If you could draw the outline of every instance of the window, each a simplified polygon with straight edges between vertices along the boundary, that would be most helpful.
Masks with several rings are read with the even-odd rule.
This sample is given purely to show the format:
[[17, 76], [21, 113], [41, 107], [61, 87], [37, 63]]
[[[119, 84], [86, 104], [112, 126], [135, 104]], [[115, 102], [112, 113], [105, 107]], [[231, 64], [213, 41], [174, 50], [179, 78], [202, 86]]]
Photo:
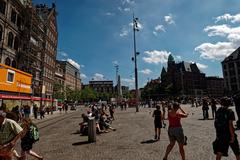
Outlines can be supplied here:
[[12, 10], [11, 15], [11, 22], [15, 24], [16, 22], [17, 13], [16, 12], [13, 8]]
[[11, 62], [10, 58], [8, 56], [5, 60], [5, 65], [6, 65], [10, 66]]
[[13, 45], [13, 36], [12, 32], [9, 32], [8, 37], [8, 45], [11, 49]]
[[2, 41], [3, 29], [1, 25], [0, 26], [0, 41]]
[[14, 78], [15, 72], [11, 70], [8, 70], [7, 78], [7, 82], [12, 83], [14, 82]]
[[5, 14], [6, 4], [7, 3], [2, 0], [0, 0], [0, 12], [3, 14]]
[[17, 25], [20, 29], [22, 23], [22, 19], [19, 15], [17, 18]]
[[19, 38], [17, 37], [15, 37], [14, 46], [14, 48], [17, 52], [19, 45]]
[[12, 63], [12, 67], [15, 68], [16, 68], [17, 65], [15, 60], [13, 60]]

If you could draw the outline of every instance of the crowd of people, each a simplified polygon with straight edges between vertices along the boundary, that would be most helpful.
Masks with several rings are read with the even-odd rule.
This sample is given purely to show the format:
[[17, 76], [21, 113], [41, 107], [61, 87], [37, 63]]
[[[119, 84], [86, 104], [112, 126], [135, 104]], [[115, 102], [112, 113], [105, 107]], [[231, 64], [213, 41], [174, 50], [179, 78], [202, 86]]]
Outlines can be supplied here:
[[[33, 146], [33, 144], [39, 140], [39, 134], [37, 126], [32, 122], [29, 116], [30, 114], [29, 107], [27, 106], [23, 108], [27, 111], [23, 112], [28, 114], [22, 114], [21, 110], [20, 110], [19, 106], [14, 107], [11, 111], [7, 110], [6, 105], [4, 104], [3, 103], [0, 109], [0, 159], [3, 160], [10, 160], [14, 157], [19, 160], [26, 160], [26, 155], [28, 154], [40, 160], [44, 158], [32, 150]], [[21, 138], [21, 154], [20, 154], [15, 150], [15, 146], [18, 140], [20, 140]]]
[[[222, 156], [228, 157], [228, 151], [229, 147], [231, 148], [236, 157], [236, 160], [240, 160], [240, 149], [237, 137], [235, 130], [239, 129], [239, 117], [235, 128], [232, 121], [235, 121], [235, 116], [233, 110], [229, 108], [234, 102], [237, 114], [238, 116], [238, 112], [240, 105], [240, 98], [234, 97], [233, 99], [226, 97], [219, 99], [204, 97], [201, 103], [198, 103], [197, 107], [201, 105], [203, 113], [203, 120], [209, 119], [209, 115], [208, 111], [210, 105], [212, 112], [212, 119], [214, 120], [214, 124], [216, 132], [216, 139], [212, 142], [213, 151], [216, 156], [216, 160], [221, 160]], [[181, 107], [179, 102], [173, 101], [163, 101], [154, 104], [156, 108], [152, 115], [154, 118], [154, 131], [155, 135], [154, 138], [156, 141], [160, 140], [161, 133], [161, 129], [166, 125], [164, 120], [169, 120], [168, 127], [168, 135], [170, 143], [166, 148], [166, 151], [163, 160], [167, 160], [168, 156], [170, 153], [176, 142], [178, 143], [180, 155], [182, 160], [185, 160], [185, 156], [184, 145], [187, 145], [187, 138], [184, 134], [183, 129], [181, 122], [181, 118], [185, 118], [188, 117], [188, 113], [185, 112]], [[191, 102], [193, 108], [195, 102]], [[217, 104], [221, 106], [217, 108]]]
[[98, 134], [103, 133], [107, 133], [110, 131], [115, 131], [116, 129], [111, 126], [113, 120], [115, 120], [114, 114], [115, 110], [115, 105], [107, 104], [90, 104], [86, 112], [82, 114], [83, 121], [79, 124], [80, 126], [80, 133], [83, 135], [87, 135], [88, 133], [88, 121], [90, 117], [94, 117], [96, 124], [96, 131]]

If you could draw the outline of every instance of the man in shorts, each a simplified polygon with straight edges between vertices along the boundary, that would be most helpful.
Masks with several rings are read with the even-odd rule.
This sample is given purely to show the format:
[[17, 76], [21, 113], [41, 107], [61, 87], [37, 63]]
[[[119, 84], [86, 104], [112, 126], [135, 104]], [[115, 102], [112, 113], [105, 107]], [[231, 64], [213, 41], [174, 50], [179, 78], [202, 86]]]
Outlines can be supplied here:
[[17, 152], [14, 149], [15, 143], [16, 145], [17, 140], [21, 138], [23, 129], [13, 120], [6, 118], [6, 114], [4, 111], [0, 110], [0, 159], [3, 158], [6, 160], [11, 160], [13, 155]]
[[234, 132], [233, 122], [235, 119], [234, 112], [230, 109], [227, 108], [231, 105], [231, 100], [228, 98], [224, 98], [222, 99], [221, 100], [221, 104], [222, 106], [217, 110], [214, 125], [215, 125], [216, 133], [216, 139], [213, 143], [213, 146], [214, 154], [216, 154], [216, 160], [221, 160], [222, 155], [223, 156], [227, 157], [228, 155], [228, 150], [229, 146], [230, 146], [234, 153], [236, 157], [236, 160], [240, 160], [240, 153], [239, 144], [237, 139], [237, 135]]

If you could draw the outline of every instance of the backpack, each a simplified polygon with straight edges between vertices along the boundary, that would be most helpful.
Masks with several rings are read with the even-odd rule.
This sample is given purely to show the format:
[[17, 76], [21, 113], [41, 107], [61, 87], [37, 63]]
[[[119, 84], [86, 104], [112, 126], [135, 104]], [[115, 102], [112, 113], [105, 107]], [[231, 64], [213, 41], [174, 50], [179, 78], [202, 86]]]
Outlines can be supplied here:
[[219, 108], [216, 113], [214, 124], [214, 125], [216, 129], [217, 133], [222, 134], [220, 133], [224, 134], [225, 133], [226, 135], [226, 131], [230, 130], [229, 129], [229, 120], [228, 115], [229, 111], [228, 109], [220, 108]]
[[33, 124], [31, 124], [30, 127], [30, 139], [34, 140], [32, 141], [35, 142], [39, 141], [39, 131], [37, 126]]

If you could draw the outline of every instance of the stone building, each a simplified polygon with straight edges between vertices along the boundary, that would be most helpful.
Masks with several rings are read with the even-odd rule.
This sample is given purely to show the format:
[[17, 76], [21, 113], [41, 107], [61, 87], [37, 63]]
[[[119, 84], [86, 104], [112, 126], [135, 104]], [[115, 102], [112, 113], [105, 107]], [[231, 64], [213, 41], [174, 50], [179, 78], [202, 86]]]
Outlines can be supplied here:
[[165, 88], [171, 91], [171, 93], [176, 95], [193, 96], [201, 96], [205, 93], [206, 87], [205, 74], [200, 71], [196, 64], [197, 63], [190, 63], [182, 61], [183, 62], [176, 63], [172, 55], [169, 55], [168, 59], [167, 68], [166, 70], [163, 66], [163, 68], [161, 74], [161, 85]]
[[89, 87], [93, 88], [93, 90], [94, 90], [98, 93], [104, 93], [113, 94], [114, 90], [113, 85], [113, 81], [107, 80], [98, 81], [96, 80], [92, 80], [94, 81], [89, 81]]
[[22, 31], [24, 28], [24, 18], [23, 20], [26, 5], [28, 5], [28, 1], [24, 2], [19, 0], [0, 0], [0, 43], [1, 47], [0, 56], [0, 63], [10, 66], [14, 68], [17, 68], [17, 57], [19, 54], [19, 52], [22, 48], [20, 41], [21, 39]]
[[222, 68], [224, 80], [224, 86], [226, 90], [226, 93], [230, 95], [240, 91], [240, 47], [237, 49], [227, 57], [221, 62], [222, 64]]
[[45, 36], [43, 45], [42, 64], [42, 85], [45, 91], [44, 96], [43, 94], [44, 98], [46, 98], [51, 99], [53, 94], [53, 89], [55, 73], [55, 67], [57, 52], [58, 35], [57, 26], [57, 16], [56, 7], [54, 3], [53, 3], [51, 7], [48, 7], [48, 6], [44, 4], [36, 5], [36, 9], [37, 13], [40, 18], [44, 23], [44, 28]]
[[64, 80], [64, 85], [65, 89], [68, 88], [72, 90], [81, 90], [81, 85], [80, 72], [78, 68], [77, 68], [67, 61], [57, 61], [57, 63], [61, 66], [59, 67], [63, 70]]
[[224, 80], [223, 78], [215, 77], [211, 76], [213, 77], [206, 77], [206, 91], [208, 96], [211, 97], [220, 97], [224, 96]]

